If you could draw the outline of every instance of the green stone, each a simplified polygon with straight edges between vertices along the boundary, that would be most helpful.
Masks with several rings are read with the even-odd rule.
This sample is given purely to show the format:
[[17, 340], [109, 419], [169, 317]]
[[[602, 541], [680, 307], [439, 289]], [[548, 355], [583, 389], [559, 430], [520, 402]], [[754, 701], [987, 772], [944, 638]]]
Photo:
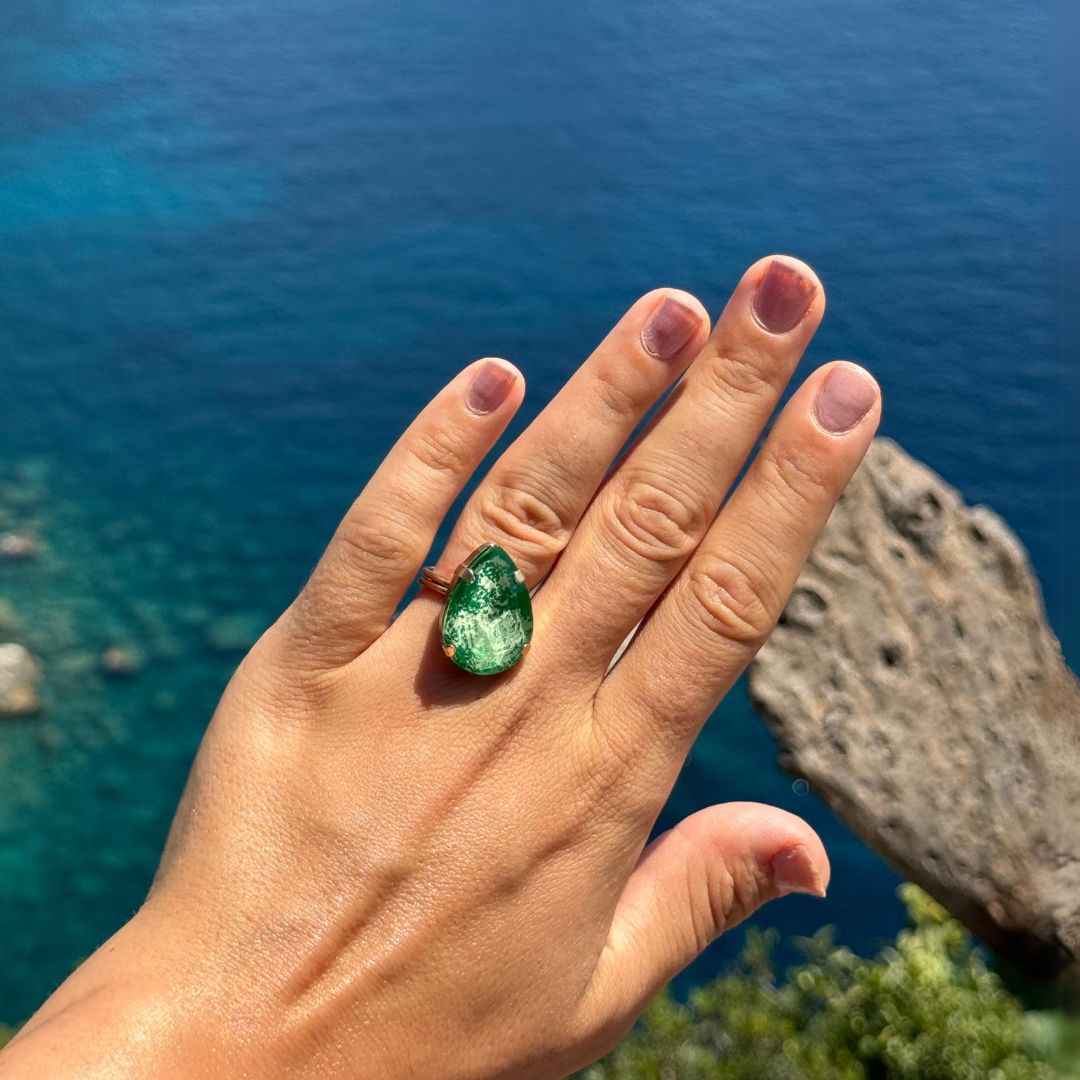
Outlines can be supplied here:
[[480, 548], [469, 557], [447, 597], [442, 624], [442, 643], [444, 650], [459, 667], [474, 674], [489, 675], [504, 671], [520, 660], [532, 637], [533, 617], [530, 596], [521, 574], [508, 554], [500, 546], [489, 544]]

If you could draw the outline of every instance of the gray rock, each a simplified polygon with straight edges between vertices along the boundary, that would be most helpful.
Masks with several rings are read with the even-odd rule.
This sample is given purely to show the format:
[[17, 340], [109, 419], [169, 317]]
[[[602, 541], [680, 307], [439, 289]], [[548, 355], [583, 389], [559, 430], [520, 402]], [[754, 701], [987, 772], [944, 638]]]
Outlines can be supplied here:
[[0, 717], [31, 715], [41, 708], [37, 690], [42, 676], [39, 662], [20, 644], [0, 644]]
[[876, 440], [815, 548], [777, 630], [750, 669], [751, 697], [781, 745], [781, 766], [807, 780], [849, 826], [907, 877], [921, 885], [993, 948], [1032, 974], [1047, 974], [1080, 958], [1080, 685], [1062, 660], [1059, 643], [1048, 627], [1040, 591], [1020, 542], [999, 517], [984, 506], [967, 507], [956, 491], [889, 440]]

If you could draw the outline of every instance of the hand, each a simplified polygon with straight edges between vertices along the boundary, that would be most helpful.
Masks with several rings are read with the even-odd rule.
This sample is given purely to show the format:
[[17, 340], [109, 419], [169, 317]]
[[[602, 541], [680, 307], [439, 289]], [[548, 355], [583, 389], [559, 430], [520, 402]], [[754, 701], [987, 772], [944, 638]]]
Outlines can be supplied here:
[[[791, 398], [718, 515], [824, 312], [824, 293], [808, 266], [777, 256], [748, 269], [711, 334], [700, 302], [670, 288], [644, 295], [476, 488], [438, 565], [446, 576], [480, 542], [495, 541], [511, 554], [536, 592], [534, 644], [521, 664], [490, 678], [463, 673], [439, 649], [440, 597], [423, 589], [391, 623], [453, 501], [523, 400], [523, 377], [505, 361], [480, 360], [455, 377], [406, 431], [348, 513], [303, 592], [253, 649], [229, 685], [200, 750], [149, 899], [135, 917], [55, 994], [1, 1060], [13, 1075], [441, 1078], [562, 1077], [613, 1047], [652, 996], [712, 940], [768, 900], [794, 890], [823, 894], [830, 871], [821, 842], [805, 822], [775, 808], [740, 803], [702, 810], [642, 850], [697, 732], [774, 626], [815, 537], [871, 440], [881, 410], [876, 383], [854, 364], [835, 363], [815, 371]], [[610, 465], [651, 406], [678, 381], [662, 408], [609, 474]], [[637, 636], [609, 671], [623, 641], [641, 621]]]

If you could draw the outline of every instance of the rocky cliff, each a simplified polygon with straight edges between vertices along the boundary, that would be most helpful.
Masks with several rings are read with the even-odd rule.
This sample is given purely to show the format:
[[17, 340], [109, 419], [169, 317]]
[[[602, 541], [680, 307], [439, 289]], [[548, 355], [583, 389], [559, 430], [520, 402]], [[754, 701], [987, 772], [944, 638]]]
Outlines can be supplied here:
[[1046, 621], [1042, 598], [1021, 543], [998, 516], [983, 506], [967, 507], [956, 491], [889, 440], [877, 439], [809, 560], [780, 625], [750, 671], [750, 695], [781, 745], [781, 765], [808, 781], [850, 826], [903, 874], [921, 885], [990, 945], [1032, 973], [1046, 973], [1080, 957], [1080, 690]]

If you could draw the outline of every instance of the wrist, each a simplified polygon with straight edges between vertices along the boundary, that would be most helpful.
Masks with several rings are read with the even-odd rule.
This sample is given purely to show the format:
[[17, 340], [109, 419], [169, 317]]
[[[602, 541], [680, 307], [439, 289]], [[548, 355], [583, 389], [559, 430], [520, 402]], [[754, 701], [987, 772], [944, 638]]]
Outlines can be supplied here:
[[166, 955], [137, 915], [66, 980], [8, 1045], [3, 1054], [4, 1080], [36, 1080], [43, 1076], [77, 1076], [82, 1080], [103, 1080], [182, 1076], [195, 1080], [238, 1075], [238, 1047], [229, 1039], [227, 1018]]

